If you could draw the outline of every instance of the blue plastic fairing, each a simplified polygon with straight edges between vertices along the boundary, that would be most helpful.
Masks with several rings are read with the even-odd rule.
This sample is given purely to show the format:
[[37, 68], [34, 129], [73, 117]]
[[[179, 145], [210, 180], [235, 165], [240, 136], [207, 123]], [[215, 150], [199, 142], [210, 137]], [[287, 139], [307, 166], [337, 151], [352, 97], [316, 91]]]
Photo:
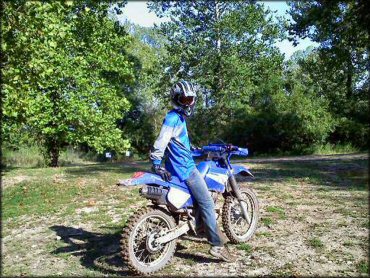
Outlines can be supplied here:
[[231, 166], [233, 170], [233, 174], [235, 175], [240, 174], [244, 176], [250, 176], [254, 177], [253, 175], [247, 167], [239, 165], [231, 164]]

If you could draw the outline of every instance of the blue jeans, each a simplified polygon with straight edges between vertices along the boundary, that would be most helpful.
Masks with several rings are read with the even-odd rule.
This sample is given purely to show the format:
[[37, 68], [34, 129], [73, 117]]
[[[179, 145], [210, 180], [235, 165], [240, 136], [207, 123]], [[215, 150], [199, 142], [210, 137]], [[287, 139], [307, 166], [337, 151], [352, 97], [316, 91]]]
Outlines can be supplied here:
[[217, 223], [215, 211], [215, 206], [212, 198], [205, 181], [199, 172], [197, 168], [195, 168], [190, 175], [188, 179], [185, 181], [189, 188], [196, 201], [197, 208], [196, 219], [198, 226], [201, 219], [205, 226], [207, 238], [211, 245], [216, 246], [223, 246], [223, 243], [220, 237], [218, 228]]

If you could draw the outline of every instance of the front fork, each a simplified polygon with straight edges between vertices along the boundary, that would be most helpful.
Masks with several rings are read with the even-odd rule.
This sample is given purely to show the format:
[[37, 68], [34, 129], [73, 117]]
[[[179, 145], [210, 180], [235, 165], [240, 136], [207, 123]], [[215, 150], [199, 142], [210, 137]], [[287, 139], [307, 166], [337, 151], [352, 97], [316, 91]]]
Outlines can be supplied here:
[[236, 181], [235, 177], [232, 173], [231, 167], [229, 167], [229, 172], [230, 170], [231, 174], [229, 178], [229, 183], [233, 192], [235, 195], [235, 196], [239, 202], [243, 216], [243, 217], [248, 223], [249, 225], [251, 222], [251, 220], [249, 216], [248, 211], [247, 205], [241, 194], [240, 189]]

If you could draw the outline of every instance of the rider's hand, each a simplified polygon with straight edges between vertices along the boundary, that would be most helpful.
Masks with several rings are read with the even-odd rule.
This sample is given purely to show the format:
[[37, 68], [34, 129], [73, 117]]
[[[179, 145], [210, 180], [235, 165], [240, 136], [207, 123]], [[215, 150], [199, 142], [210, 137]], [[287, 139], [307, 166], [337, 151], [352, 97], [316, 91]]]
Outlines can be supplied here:
[[192, 145], [190, 147], [191, 152], [192, 151], [197, 151], [202, 150], [202, 148]]
[[162, 179], [166, 181], [170, 181], [172, 178], [170, 172], [169, 172], [164, 168], [159, 165], [153, 165], [152, 167], [152, 171], [157, 174], [161, 176]]

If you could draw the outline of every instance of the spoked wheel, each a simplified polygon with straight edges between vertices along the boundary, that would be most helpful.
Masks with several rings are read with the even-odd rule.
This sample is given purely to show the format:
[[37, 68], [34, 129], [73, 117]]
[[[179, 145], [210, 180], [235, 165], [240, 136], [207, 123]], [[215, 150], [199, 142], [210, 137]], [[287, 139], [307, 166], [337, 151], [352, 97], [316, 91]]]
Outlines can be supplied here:
[[223, 206], [222, 217], [222, 221], [224, 230], [227, 236], [232, 243], [239, 243], [244, 242], [248, 240], [252, 237], [256, 230], [258, 221], [259, 213], [259, 206], [257, 197], [255, 193], [250, 189], [241, 189], [241, 194], [246, 205], [248, 213], [247, 219], [244, 218], [242, 212], [239, 202], [236, 198], [229, 196], [227, 197]]
[[122, 249], [121, 253], [124, 261], [130, 270], [139, 275], [147, 275], [159, 270], [165, 266], [171, 259], [175, 251], [176, 245], [176, 239], [164, 244], [157, 244], [155, 239], [163, 235], [169, 230], [175, 227], [176, 224], [172, 216], [165, 211], [160, 209], [146, 208], [137, 213], [133, 218], [129, 220], [128, 224], [124, 229], [122, 234], [121, 247]]

